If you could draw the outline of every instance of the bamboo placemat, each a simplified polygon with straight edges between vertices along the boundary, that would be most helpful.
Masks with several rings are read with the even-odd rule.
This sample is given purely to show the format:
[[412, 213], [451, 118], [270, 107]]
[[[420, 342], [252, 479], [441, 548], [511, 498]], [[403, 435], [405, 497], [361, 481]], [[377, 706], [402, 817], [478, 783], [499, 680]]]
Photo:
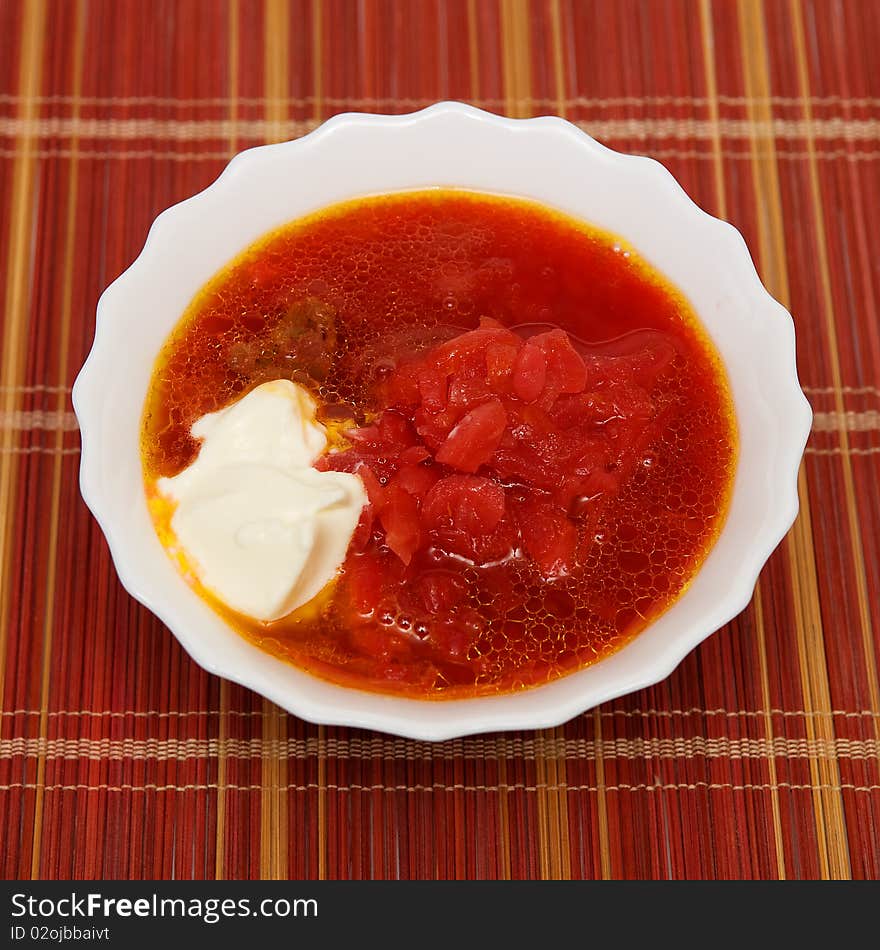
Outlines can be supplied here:
[[[746, 0], [453, 0], [294, 2], [3, 0], [0, 4], [0, 715], [0, 871], [4, 877], [653, 878], [872, 878], [880, 872], [880, 489], [880, 266], [875, 233], [880, 196], [880, 4], [864, 0], [797, 2]], [[250, 145], [298, 136], [339, 110], [407, 111], [441, 98], [458, 98], [510, 115], [564, 114], [614, 148], [650, 154], [664, 161], [698, 203], [742, 229], [767, 287], [796, 317], [800, 375], [817, 414], [800, 481], [802, 515], [764, 571], [751, 606], [657, 686], [587, 713], [558, 729], [425, 744], [354, 730], [314, 727], [197, 668], [163, 626], [120, 588], [103, 538], [77, 493], [79, 439], [69, 389], [92, 341], [97, 295], [137, 256], [155, 214], [212, 182], [232, 153]]]

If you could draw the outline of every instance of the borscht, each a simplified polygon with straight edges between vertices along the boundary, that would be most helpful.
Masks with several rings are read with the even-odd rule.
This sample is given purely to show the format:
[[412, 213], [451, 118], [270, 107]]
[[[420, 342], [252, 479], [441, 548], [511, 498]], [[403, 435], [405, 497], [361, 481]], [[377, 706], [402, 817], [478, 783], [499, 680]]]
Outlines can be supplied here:
[[[446, 699], [509, 692], [539, 685], [600, 660], [630, 641], [682, 594], [717, 539], [728, 507], [737, 455], [736, 423], [726, 376], [716, 350], [684, 297], [621, 238], [528, 200], [447, 189], [367, 197], [333, 206], [270, 233], [229, 264], [198, 294], [159, 354], [145, 406], [141, 438], [146, 494], [159, 537], [191, 585], [237, 632], [279, 658], [340, 685], [425, 699]], [[269, 565], [290, 549], [304, 565], [323, 531], [334, 531], [338, 551], [327, 578], [306, 589], [307, 603], [273, 594], [277, 602], [301, 605], [269, 621], [231, 608], [174, 531], [179, 496], [164, 489], [195, 469], [206, 435], [224, 424], [229, 451], [247, 454], [260, 422], [234, 407], [270, 405], [248, 395], [265, 392], [296, 403], [309, 418], [288, 423], [304, 427], [311, 447], [287, 482], [267, 454], [265, 471], [281, 485], [278, 504], [261, 497], [260, 523], [229, 527], [229, 550], [242, 557], [258, 546]], [[212, 527], [264, 484], [264, 474], [240, 475], [251, 459], [235, 456], [221, 491], [206, 479], [202, 521]], [[289, 520], [319, 510], [319, 504], [286, 505], [284, 493], [304, 483], [329, 513], [324, 528]], [[339, 498], [326, 487], [358, 485], [347, 519], [331, 517]], [[271, 426], [259, 444], [273, 450]]]

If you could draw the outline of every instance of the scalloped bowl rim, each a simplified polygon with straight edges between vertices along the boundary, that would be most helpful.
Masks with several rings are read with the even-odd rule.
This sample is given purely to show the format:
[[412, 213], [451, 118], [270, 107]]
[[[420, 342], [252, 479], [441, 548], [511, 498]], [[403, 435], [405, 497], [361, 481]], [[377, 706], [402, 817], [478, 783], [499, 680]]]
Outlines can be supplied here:
[[[122, 586], [167, 625], [193, 659], [206, 670], [253, 689], [294, 714], [314, 723], [372, 728], [416, 739], [437, 740], [483, 732], [552, 727], [598, 704], [660, 682], [704, 639], [740, 613], [750, 601], [761, 568], [789, 529], [798, 512], [797, 475], [813, 416], [797, 380], [792, 316], [764, 289], [739, 230], [699, 209], [664, 166], [650, 158], [614, 152], [558, 116], [511, 120], [459, 103], [444, 102], [404, 115], [338, 114], [301, 139], [248, 149], [236, 155], [210, 187], [162, 212], [154, 221], [139, 257], [101, 294], [94, 343], [73, 387], [73, 402], [81, 432], [80, 492], [104, 532]], [[443, 186], [527, 197], [567, 213], [606, 227], [611, 219], [626, 226], [613, 228], [686, 293], [717, 346], [731, 378], [741, 442], [731, 510], [713, 550], [681, 597], [635, 639], [609, 657], [548, 684], [517, 693], [469, 699], [427, 701], [366, 692], [325, 682], [262, 652], [230, 630], [183, 581], [162, 548], [146, 512], [139, 457], [133, 460], [130, 427], [135, 405], [142, 407], [150, 371], [161, 344], [198, 288], [237, 253], [272, 228], [337, 201], [368, 194]], [[747, 338], [741, 345], [730, 327], [730, 313], [743, 322]], [[134, 352], [130, 341], [148, 334], [147, 356]], [[295, 167], [302, 182], [288, 194], [282, 188]], [[163, 330], [147, 327], [153, 298]], [[348, 167], [343, 158], [357, 148], [362, 161]], [[274, 174], [284, 196], [266, 194]], [[217, 223], [236, 216], [236, 230]], [[711, 273], [699, 276], [693, 258]], [[712, 581], [701, 583], [711, 564]]]

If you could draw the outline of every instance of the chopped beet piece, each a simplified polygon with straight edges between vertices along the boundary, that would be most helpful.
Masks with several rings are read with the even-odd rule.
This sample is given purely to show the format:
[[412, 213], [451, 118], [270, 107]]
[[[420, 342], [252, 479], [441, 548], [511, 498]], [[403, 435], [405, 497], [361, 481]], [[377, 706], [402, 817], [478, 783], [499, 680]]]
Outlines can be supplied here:
[[507, 415], [500, 401], [494, 400], [472, 409], [454, 427], [435, 455], [436, 460], [465, 472], [474, 472], [482, 465], [489, 461], [498, 446], [507, 424]]
[[422, 405], [431, 412], [441, 411], [446, 405], [448, 384], [446, 375], [437, 370], [426, 369], [424, 373], [419, 377], [418, 384]]
[[414, 445], [402, 452], [398, 460], [401, 465], [414, 465], [431, 458], [431, 453], [422, 445]]
[[366, 505], [362, 510], [350, 543], [350, 550], [358, 552], [363, 551], [369, 542], [372, 535], [374, 520], [374, 509], [372, 505]]
[[420, 499], [424, 497], [435, 484], [439, 478], [439, 474], [436, 468], [429, 468], [422, 465], [402, 465], [392, 478], [391, 485], [397, 485], [415, 497]]
[[506, 391], [519, 350], [518, 346], [507, 342], [501, 343], [493, 342], [486, 347], [486, 377], [489, 384], [499, 390]]
[[378, 417], [378, 427], [383, 446], [400, 451], [412, 445], [417, 441], [411, 423], [397, 412], [386, 410]]
[[377, 592], [381, 591], [384, 578], [384, 570], [379, 558], [373, 551], [368, 550], [363, 553], [347, 557], [344, 568], [344, 580], [347, 587], [350, 600], [358, 611], [365, 614], [371, 612], [377, 603]]
[[405, 408], [413, 407], [420, 404], [421, 397], [419, 380], [424, 368], [419, 360], [413, 360], [397, 367], [389, 366], [389, 372], [380, 376], [379, 387], [380, 395], [385, 403], [390, 406]]
[[545, 356], [548, 380], [559, 393], [580, 393], [585, 388], [587, 380], [587, 371], [584, 361], [571, 344], [570, 337], [563, 331], [559, 329], [540, 334], [530, 339], [529, 344], [542, 350]]
[[428, 447], [435, 451], [444, 441], [460, 416], [459, 412], [454, 409], [445, 409], [437, 413], [431, 413], [424, 409], [416, 410], [414, 418], [417, 431]]
[[431, 532], [430, 537], [436, 549], [446, 554], [465, 559], [479, 565], [484, 565], [504, 561], [515, 555], [519, 545], [519, 534], [514, 521], [505, 517], [493, 530], [484, 535], [478, 535], [456, 528], [441, 528]]
[[417, 582], [420, 598], [425, 609], [432, 614], [439, 614], [456, 606], [464, 597], [466, 593], [466, 584], [458, 575], [449, 571], [438, 570], [428, 572], [421, 575]]
[[384, 491], [383, 487], [370, 466], [362, 462], [358, 462], [354, 469], [354, 473], [358, 475], [364, 485], [370, 504], [378, 509], [382, 506], [384, 498]]
[[350, 430], [347, 434], [350, 440], [362, 445], [377, 448], [381, 445], [381, 434], [377, 425], [370, 425], [357, 428]]
[[514, 363], [512, 384], [514, 393], [523, 401], [527, 403], [534, 402], [544, 389], [547, 376], [547, 363], [545, 354], [541, 348], [528, 341], [519, 352]]
[[468, 475], [451, 475], [437, 482], [428, 493], [423, 503], [422, 514], [423, 523], [428, 530], [449, 527], [475, 535], [486, 535], [496, 527], [504, 515], [504, 491], [498, 483], [488, 478]]
[[515, 504], [525, 548], [546, 579], [569, 575], [574, 565], [577, 542], [577, 529], [564, 510], [547, 498], [542, 498], [538, 495], [533, 495]]
[[400, 559], [405, 564], [409, 564], [415, 551], [419, 548], [421, 541], [421, 531], [417, 499], [398, 485], [392, 484], [385, 489], [382, 505], [379, 511], [380, 520], [385, 531], [387, 545]]
[[485, 350], [490, 343], [519, 345], [519, 338], [493, 319], [484, 317], [477, 329], [462, 334], [438, 346], [431, 354], [431, 363], [437, 367], [452, 372], [464, 365], [485, 359]]
[[486, 380], [484, 371], [478, 373], [470, 374], [463, 374], [452, 379], [449, 386], [448, 405], [450, 409], [465, 412], [476, 406], [493, 399], [496, 395]]

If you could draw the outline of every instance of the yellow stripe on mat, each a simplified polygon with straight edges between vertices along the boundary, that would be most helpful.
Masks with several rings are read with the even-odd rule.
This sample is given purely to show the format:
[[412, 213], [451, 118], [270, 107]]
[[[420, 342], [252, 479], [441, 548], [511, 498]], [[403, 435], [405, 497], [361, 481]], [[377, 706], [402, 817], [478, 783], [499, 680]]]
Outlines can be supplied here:
[[[63, 465], [62, 447], [64, 428], [59, 426], [54, 435], [54, 446], [57, 451], [52, 466], [52, 487], [49, 517], [49, 537], [46, 554], [47, 564], [41, 669], [41, 708], [39, 735], [42, 740], [48, 736], [49, 696], [56, 582], [58, 574], [57, 552], [60, 518]], [[61, 312], [58, 328], [58, 378], [67, 379], [72, 311], [72, 297], [75, 260], [79, 167], [77, 155], [78, 141], [74, 139], [71, 146], [73, 152], [68, 177], [68, 198], [62, 283]], [[74, 97], [73, 114], [79, 114], [77, 99], [82, 87], [85, 31], [85, 14], [82, 0], [78, 0], [76, 7], [73, 44], [72, 88]], [[39, 879], [42, 836], [42, 816], [45, 776], [45, 756], [39, 756], [37, 769], [31, 871], [32, 879]], [[64, 410], [67, 394], [59, 392], [54, 395], [54, 414], [60, 416]]]
[[[287, 760], [271, 756], [263, 758], [262, 777], [260, 850], [260, 875], [262, 879], [287, 879], [289, 846], [288, 833], [288, 777]], [[268, 124], [267, 137], [270, 141], [284, 138], [287, 121], [287, 107], [285, 99], [288, 60], [289, 8], [283, 0], [267, 0], [265, 11], [265, 31], [264, 35], [265, 65], [264, 80], [267, 99], [266, 114]], [[267, 700], [263, 700], [263, 737], [271, 742], [286, 742], [288, 737], [288, 714]]]
[[[566, 765], [564, 756], [543, 753], [536, 757], [536, 780], [538, 789], [536, 811], [537, 815], [539, 874], [541, 879], [569, 879], [571, 874], [566, 783]], [[531, 54], [528, 0], [503, 0], [501, 7], [502, 42], [504, 87], [508, 98], [507, 110], [509, 115], [523, 117], [531, 116], [531, 109], [520, 104], [531, 101]], [[549, 729], [540, 733], [542, 739], [552, 742], [555, 737], [562, 737], [562, 729]]]
[[[791, 571], [793, 612], [796, 629], [804, 709], [825, 713], [831, 710], [830, 689], [824, 651], [824, 637], [812, 534], [808, 485], [802, 468], [798, 483], [800, 499], [800, 514], [785, 542]], [[790, 305], [780, 188], [773, 139], [756, 139], [752, 145], [758, 157], [753, 164], [756, 206], [765, 210], [758, 217], [759, 245], [763, 276], [769, 290], [785, 307]], [[820, 874], [823, 879], [850, 879], [851, 873], [838, 765], [835, 760], [810, 758]], [[745, 86], [749, 99], [748, 116], [756, 123], [766, 123], [772, 119], [766, 31], [760, 0], [739, 0], [738, 15]], [[834, 741], [834, 725], [827, 716], [807, 716], [805, 726], [808, 738]]]
[[[880, 686], [869, 605], [870, 601], [852, 465], [848, 431], [865, 431], [880, 428], [880, 413], [874, 411], [859, 413], [845, 411], [836, 321], [818, 170], [815, 158], [815, 143], [812, 136], [807, 135], [807, 149], [811, 156], [809, 164], [810, 187], [815, 225], [823, 304], [822, 309], [825, 313], [828, 350], [834, 393], [835, 413], [817, 413], [814, 419], [814, 431], [835, 423], [839, 434], [840, 456], [844, 482], [844, 491], [853, 565], [853, 576], [856, 583], [860, 629], [871, 709], [880, 714]], [[809, 75], [802, 7], [794, 1], [790, 6], [799, 82], [804, 101], [805, 118], [809, 121], [813, 116], [809, 98]], [[874, 719], [875, 735], [880, 739], [880, 720]]]
[[[318, 863], [317, 876], [319, 880], [327, 879], [329, 841], [328, 836], [327, 742], [326, 727], [318, 726], [317, 775], [318, 779], [317, 820], [318, 831], [317, 850]], [[321, 97], [323, 86], [323, 22], [321, 0], [313, 0], [312, 11], [313, 22], [312, 33], [313, 85], [315, 93], [313, 99], [313, 119], [316, 124], [321, 122], [323, 117], [323, 107]]]
[[[710, 102], [710, 114], [714, 123], [718, 124], [717, 80], [714, 50], [714, 33], [709, 0], [701, 0], [700, 9], [701, 32], [707, 88]], [[770, 692], [766, 645], [766, 633], [759, 580], [756, 584], [752, 600], [752, 605], [756, 631], [762, 701], [766, 710], [770, 708]], [[778, 790], [775, 786], [778, 780], [775, 758], [771, 756], [767, 758], [768, 774], [771, 786], [771, 809], [777, 878], [783, 880], [787, 878]], [[714, 175], [717, 209], [720, 216], [726, 219], [727, 209], [720, 128], [713, 137]], [[768, 712], [762, 719], [767, 740], [772, 745], [774, 738], [773, 718]]]
[[[218, 741], [217, 764], [217, 801], [215, 847], [215, 879], [222, 880], [226, 878], [226, 856], [227, 794], [228, 770], [227, 751], [229, 739], [230, 683], [225, 678], [221, 678], [219, 688]], [[228, 86], [229, 90], [228, 115], [232, 130], [228, 143], [231, 154], [238, 150], [238, 138], [235, 130], [238, 114], [239, 54], [239, 0], [229, 0], [227, 11], [228, 39]]]
[[[29, 136], [22, 136], [17, 142], [12, 176], [8, 255], [6, 265], [5, 319], [0, 368], [0, 409], [8, 415], [18, 410], [25, 370], [30, 292], [29, 283], [35, 171], [34, 143]], [[14, 512], [17, 494], [19, 458], [16, 451], [14, 430], [2, 430], [0, 434], [0, 604], [9, 604], [11, 600], [9, 586], [13, 572], [10, 568], [13, 552]], [[21, 92], [20, 117], [25, 120], [33, 119], [37, 110], [35, 99], [40, 91], [46, 6], [43, 0], [35, 0], [25, 6], [20, 45], [19, 88]], [[10, 612], [4, 608], [0, 613], [0, 707], [3, 703], [7, 645], [9, 630]]]

